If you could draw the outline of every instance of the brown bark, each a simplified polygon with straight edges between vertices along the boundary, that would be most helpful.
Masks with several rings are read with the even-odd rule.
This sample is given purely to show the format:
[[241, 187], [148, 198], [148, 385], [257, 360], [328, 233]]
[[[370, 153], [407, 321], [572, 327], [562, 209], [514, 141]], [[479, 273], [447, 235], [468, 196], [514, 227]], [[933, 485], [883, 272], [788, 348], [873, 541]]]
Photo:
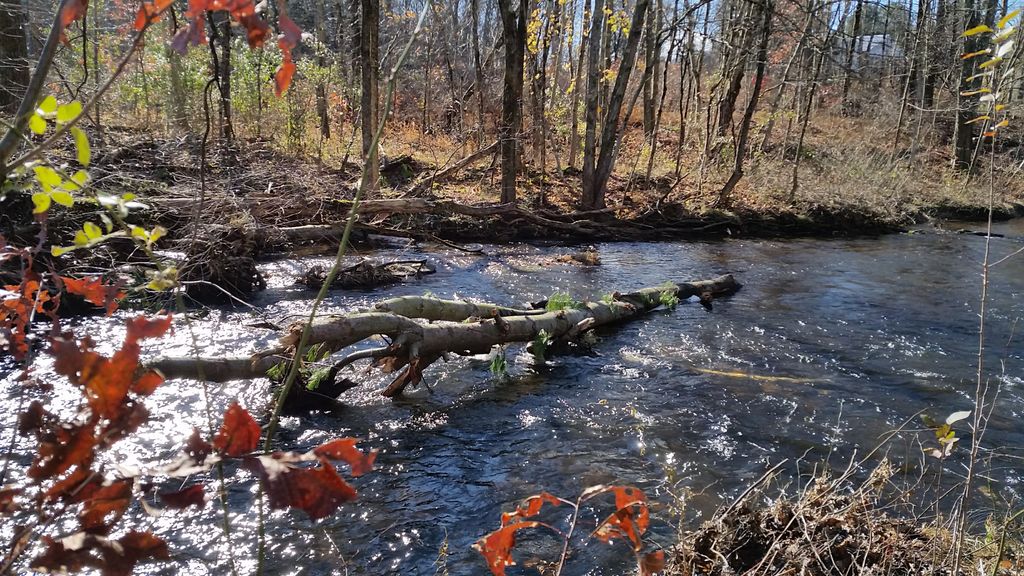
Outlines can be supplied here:
[[518, 6], [513, 6], [513, 0], [499, 0], [499, 9], [501, 17], [505, 49], [503, 90], [501, 119], [499, 129], [499, 138], [501, 150], [501, 203], [510, 203], [516, 201], [516, 181], [520, 151], [520, 141], [522, 118], [522, 102], [526, 28], [526, 18], [527, 0], [519, 0]]
[[[641, 34], [635, 33], [628, 37], [613, 89], [609, 96], [602, 129], [600, 153], [590, 181], [584, 180], [584, 209], [600, 209], [605, 207], [605, 189], [612, 170], [617, 153], [616, 143], [619, 136], [620, 124], [619, 117], [630, 77], [636, 61]], [[638, 0], [632, 18], [630, 29], [635, 31], [641, 29], [649, 4], [649, 0]]]
[[0, 111], [13, 111], [20, 101], [29, 83], [29, 65], [27, 47], [27, 18], [20, 0], [0, 0], [0, 52], [3, 56], [0, 62]]
[[378, 191], [380, 177], [379, 168], [378, 147], [374, 142], [374, 132], [379, 124], [379, 25], [380, 21], [379, 8], [379, 0], [361, 0], [360, 53], [361, 79], [361, 114], [362, 158], [367, 165], [365, 195], [370, 198]]

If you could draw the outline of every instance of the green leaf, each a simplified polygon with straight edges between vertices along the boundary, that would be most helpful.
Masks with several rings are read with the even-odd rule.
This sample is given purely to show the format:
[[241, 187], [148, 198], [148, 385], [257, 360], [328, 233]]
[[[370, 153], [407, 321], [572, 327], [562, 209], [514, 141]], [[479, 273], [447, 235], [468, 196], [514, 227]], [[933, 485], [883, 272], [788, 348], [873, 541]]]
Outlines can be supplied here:
[[147, 232], [143, 228], [138, 226], [132, 225], [130, 229], [132, 237], [139, 238], [144, 240], [148, 240], [149, 236]]
[[29, 127], [32, 132], [38, 135], [45, 133], [47, 126], [46, 121], [42, 117], [37, 114], [33, 114], [29, 120]]
[[51, 191], [50, 195], [53, 201], [63, 206], [68, 207], [72, 207], [74, 203], [74, 198], [70, 193], [63, 190], [56, 190], [52, 192]]
[[69, 251], [68, 249], [56, 245], [51, 247], [51, 255], [54, 257], [58, 257]]
[[73, 101], [65, 105], [60, 105], [57, 110], [57, 114], [56, 119], [58, 124], [65, 124], [70, 122], [79, 116], [82, 112], [82, 106], [80, 102], [77, 101]]
[[1005, 27], [1007, 24], [1021, 13], [1021, 9], [1016, 9], [1009, 13], [997, 22], [997, 28], [1001, 29]]
[[77, 159], [80, 164], [84, 166], [88, 166], [91, 160], [91, 150], [88, 138], [84, 131], [76, 127], [72, 127], [70, 130], [74, 138], [77, 152]]
[[74, 236], [73, 241], [76, 246], [83, 246], [89, 244], [89, 239], [84, 231], [78, 229]]
[[34, 206], [33, 213], [37, 214], [45, 212], [48, 210], [51, 204], [51, 198], [49, 194], [44, 192], [38, 192], [31, 195]]
[[37, 109], [36, 113], [45, 118], [52, 118], [57, 111], [58, 105], [56, 98], [52, 95], [46, 97], [40, 104]]
[[91, 222], [87, 222], [83, 225], [83, 229], [87, 237], [90, 241], [95, 240], [99, 238], [103, 235], [102, 231], [99, 226]]
[[962, 33], [962, 37], [970, 37], [979, 34], [987, 32], [993, 32], [992, 28], [986, 25], [982, 24], [969, 29]]
[[81, 187], [86, 185], [90, 178], [89, 173], [85, 170], [80, 169], [74, 173], [71, 177], [71, 181]]

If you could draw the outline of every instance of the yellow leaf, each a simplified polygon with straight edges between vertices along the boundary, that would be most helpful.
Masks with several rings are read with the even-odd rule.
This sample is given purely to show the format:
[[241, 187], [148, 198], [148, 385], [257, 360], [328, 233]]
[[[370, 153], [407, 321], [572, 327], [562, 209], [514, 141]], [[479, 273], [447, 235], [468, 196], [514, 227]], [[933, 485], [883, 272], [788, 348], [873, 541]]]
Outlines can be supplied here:
[[58, 104], [56, 98], [52, 95], [46, 97], [40, 104], [36, 113], [45, 118], [51, 118], [56, 113]]
[[36, 134], [41, 134], [45, 133], [47, 127], [46, 122], [42, 117], [37, 114], [33, 114], [29, 120], [29, 127], [32, 132]]
[[62, 247], [58, 246], [51, 246], [51, 255], [54, 257], [58, 257], [62, 255], [68, 251], [68, 250]]
[[34, 206], [33, 213], [37, 214], [45, 212], [49, 209], [51, 203], [51, 199], [49, 194], [41, 192], [32, 194], [32, 199]]
[[993, 37], [993, 42], [999, 42], [1004, 40], [1008, 38], [1016, 33], [1016, 27], [1010, 26]]
[[149, 235], [149, 242], [151, 243], [155, 242], [159, 239], [167, 234], [167, 229], [163, 227], [158, 225], [152, 231]]
[[82, 112], [82, 106], [80, 102], [76, 101], [73, 101], [65, 105], [60, 105], [57, 109], [56, 119], [58, 124], [65, 124], [77, 118]]
[[74, 199], [72, 195], [66, 191], [60, 190], [54, 190], [50, 195], [53, 201], [63, 206], [68, 207], [72, 207], [74, 203]]
[[88, 166], [91, 160], [91, 150], [88, 138], [84, 131], [76, 127], [72, 127], [70, 130], [74, 138], [77, 154], [77, 159], [80, 164], [84, 166]]
[[1007, 107], [1007, 105], [1003, 104], [996, 104], [994, 108], [996, 112], [1001, 111]]
[[86, 222], [83, 226], [83, 230], [90, 241], [98, 239], [102, 236], [102, 231], [99, 226], [91, 222]]
[[994, 128], [997, 129], [1005, 127], [1009, 125], [1009, 119], [1005, 119], [1001, 121], [994, 125]]
[[994, 66], [998, 65], [1003, 59], [1002, 57], [995, 57], [979, 65], [979, 69], [985, 69]]
[[983, 115], [972, 119], [966, 122], [966, 124], [971, 124], [982, 121], [987, 120], [992, 120], [991, 116], [987, 115]]
[[89, 180], [89, 175], [87, 171], [80, 169], [74, 173], [71, 177], [71, 181], [81, 187], [85, 185]]
[[52, 188], [61, 184], [63, 180], [57, 172], [48, 166], [38, 165], [33, 168], [35, 173], [37, 182], [42, 186], [45, 191], [49, 192]]
[[997, 28], [1001, 29], [1005, 27], [1010, 21], [1020, 14], [1021, 9], [1016, 9], [1011, 12], [998, 21]]
[[969, 29], [962, 33], [961, 37], [968, 37], [987, 32], [994, 32], [989, 26], [982, 24]]
[[131, 236], [137, 238], [144, 239], [142, 240], [147, 240], [149, 236], [147, 232], [142, 228], [138, 226], [132, 225], [131, 228]]
[[979, 94], [985, 94], [993, 92], [990, 88], [985, 87], [980, 89], [962, 92], [959, 94], [962, 96], [971, 96]]
[[89, 244], [89, 239], [83, 230], [77, 230], [74, 236], [73, 241], [76, 246], [83, 246]]

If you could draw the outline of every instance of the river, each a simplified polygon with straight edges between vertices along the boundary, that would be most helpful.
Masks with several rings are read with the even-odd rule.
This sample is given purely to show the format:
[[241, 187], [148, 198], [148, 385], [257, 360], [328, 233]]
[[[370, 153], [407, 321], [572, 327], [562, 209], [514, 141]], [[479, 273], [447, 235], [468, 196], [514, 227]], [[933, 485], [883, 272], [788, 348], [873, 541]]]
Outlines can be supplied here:
[[[426, 373], [427, 383], [395, 403], [377, 395], [386, 377], [358, 374], [367, 384], [346, 393], [344, 409], [283, 419], [281, 444], [302, 450], [334, 437], [350, 435], [379, 450], [377, 470], [355, 481], [360, 498], [319, 524], [307, 521], [301, 512], [275, 513], [268, 518], [269, 574], [486, 574], [486, 567], [469, 545], [498, 524], [501, 512], [542, 489], [571, 499], [587, 486], [603, 483], [635, 484], [652, 499], [651, 544], [668, 547], [674, 540], [681, 502], [688, 523], [698, 522], [780, 460], [789, 459], [783, 475], [796, 480], [826, 459], [836, 467], [878, 444], [880, 436], [923, 410], [938, 418], [970, 407], [975, 380], [981, 261], [986, 239], [977, 236], [927, 233], [857, 239], [599, 244], [602, 266], [540, 265], [542, 259], [568, 250], [556, 247], [487, 247], [491, 258], [450, 251], [425, 254], [437, 262], [437, 275], [376, 292], [334, 291], [325, 312], [349, 310], [389, 296], [423, 293], [517, 305], [561, 291], [579, 298], [732, 272], [745, 288], [708, 311], [692, 301], [621, 326], [602, 330], [591, 355], [555, 357], [539, 367], [518, 345], [508, 350], [509, 378], [495, 378], [483, 357], [440, 362]], [[1024, 395], [1024, 322], [1024, 253], [992, 269], [988, 315], [987, 375], [1002, 384], [985, 443], [1017, 457], [991, 473], [1004, 496], [1021, 498]], [[154, 416], [137, 439], [113, 455], [122, 462], [141, 464], [169, 456], [195, 426], [206, 427], [203, 387], [196, 382], [171, 381], [148, 401]], [[219, 508], [211, 504], [204, 513], [138, 519], [170, 538], [176, 561], [151, 567], [151, 573], [201, 574], [226, 572], [227, 547], [219, 542]], [[246, 326], [260, 319], [250, 311], [224, 309], [190, 322], [203, 355], [240, 354], [271, 342], [272, 332]], [[251, 573], [256, 529], [253, 482], [245, 472], [230, 473], [228, 482], [234, 540], [230, 550], [242, 573]], [[312, 293], [290, 286], [300, 269], [324, 258], [264, 264], [271, 288], [255, 303], [270, 318], [306, 311]], [[575, 556], [566, 574], [622, 574], [626, 545], [591, 545]], [[234, 397], [257, 413], [266, 413], [268, 383], [259, 381], [209, 387], [216, 412]], [[113, 319], [89, 318], [75, 327], [113, 348], [123, 333], [121, 312]], [[993, 261], [1024, 246], [1024, 222], [997, 225], [1007, 237], [992, 240]], [[147, 349], [148, 353], [189, 354], [192, 333], [178, 318], [174, 335]], [[3, 380], [4, 413], [12, 414], [16, 406], [10, 376]], [[417, 256], [416, 248], [374, 252], [377, 257]], [[954, 472], [963, 462], [963, 447], [946, 462]], [[921, 461], [918, 450], [897, 455], [911, 464]]]

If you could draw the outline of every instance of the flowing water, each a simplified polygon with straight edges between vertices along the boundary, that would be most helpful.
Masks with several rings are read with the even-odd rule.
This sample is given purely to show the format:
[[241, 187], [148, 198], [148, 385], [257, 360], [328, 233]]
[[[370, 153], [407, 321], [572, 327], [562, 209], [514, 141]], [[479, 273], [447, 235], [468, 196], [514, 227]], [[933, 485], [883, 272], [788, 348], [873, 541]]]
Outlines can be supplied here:
[[[486, 567], [469, 545], [498, 524], [501, 512], [542, 489], [571, 499], [587, 486], [603, 483], [633, 484], [652, 498], [651, 543], [669, 547], [676, 532], [676, 506], [685, 501], [689, 522], [699, 521], [783, 458], [790, 478], [827, 459], [836, 467], [877, 445], [881, 436], [923, 410], [940, 417], [970, 407], [975, 377], [981, 263], [986, 239], [965, 235], [902, 234], [869, 239], [598, 244], [603, 265], [592, 267], [544, 263], [565, 247], [491, 247], [492, 257], [433, 252], [439, 272], [422, 280], [375, 292], [333, 291], [325, 312], [350, 310], [389, 296], [425, 293], [517, 305], [561, 291], [582, 299], [678, 280], [701, 279], [730, 271], [745, 287], [707, 311], [692, 301], [620, 326], [600, 330], [592, 354], [557, 357], [540, 366], [519, 345], [508, 348], [509, 378], [494, 378], [485, 357], [439, 362], [426, 373], [426, 383], [396, 403], [378, 396], [386, 377], [357, 374], [367, 384], [346, 393], [344, 409], [283, 420], [281, 445], [303, 450], [336, 436], [356, 436], [380, 451], [377, 470], [355, 481], [360, 498], [319, 524], [307, 521], [301, 512], [277, 513], [268, 516], [268, 574], [486, 574]], [[1000, 379], [1001, 391], [985, 442], [1019, 458], [992, 472], [1000, 492], [1022, 496], [1024, 429], [1017, 423], [1024, 410], [1024, 268], [1024, 253], [993, 268], [988, 315], [987, 376]], [[234, 556], [241, 573], [252, 573], [256, 527], [253, 481], [242, 471], [227, 477], [234, 543], [222, 545], [219, 508], [211, 504], [203, 514], [138, 519], [170, 537], [176, 562], [151, 567], [152, 573], [226, 573], [226, 557]], [[204, 388], [197, 382], [172, 381], [147, 402], [155, 415], [137, 441], [115, 454], [123, 464], [141, 464], [169, 456], [195, 426], [206, 427]], [[261, 319], [258, 313], [224, 310], [191, 321], [191, 331], [178, 318], [174, 335], [149, 348], [148, 353], [190, 354], [193, 333], [203, 355], [240, 355], [272, 342], [273, 332], [245, 326]], [[306, 311], [312, 294], [289, 285], [300, 269], [324, 258], [266, 264], [271, 287], [256, 303], [261, 313], [276, 319]], [[591, 545], [574, 557], [567, 574], [623, 574], [626, 545]], [[257, 414], [267, 409], [268, 383], [261, 380], [208, 388], [215, 414], [235, 397]], [[115, 347], [122, 335], [123, 317], [86, 319], [75, 328]], [[1021, 221], [996, 227], [1008, 237], [992, 239], [993, 261], [1024, 246]], [[18, 405], [7, 377], [2, 411], [11, 415]], [[414, 248], [376, 252], [377, 257], [416, 256]], [[921, 453], [898, 455], [915, 464]], [[595, 526], [588, 515], [579, 529]]]

